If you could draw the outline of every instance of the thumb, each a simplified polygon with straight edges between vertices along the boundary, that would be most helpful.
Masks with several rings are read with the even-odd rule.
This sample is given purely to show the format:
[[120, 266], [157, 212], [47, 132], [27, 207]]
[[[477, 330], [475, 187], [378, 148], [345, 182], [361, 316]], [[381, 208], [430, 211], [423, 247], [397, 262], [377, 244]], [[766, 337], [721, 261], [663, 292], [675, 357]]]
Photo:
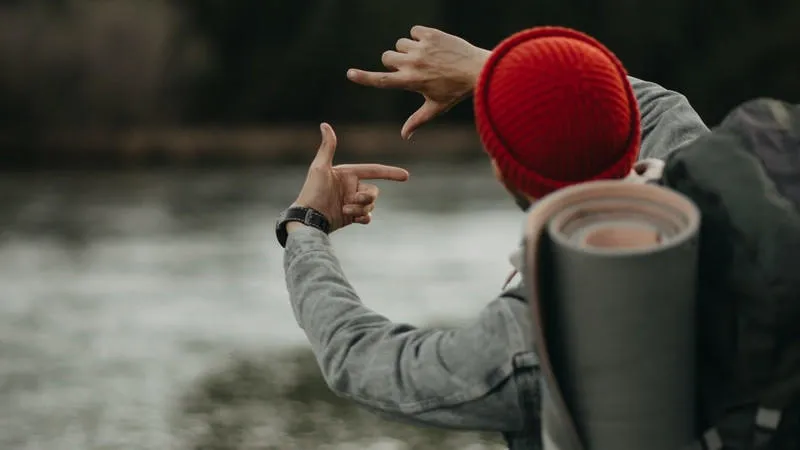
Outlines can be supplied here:
[[326, 123], [322, 123], [320, 126], [321, 134], [321, 143], [313, 162], [315, 164], [328, 166], [332, 165], [337, 144], [337, 139], [334, 131], [330, 125]]
[[401, 138], [408, 140], [415, 130], [424, 124], [430, 121], [442, 112], [444, 108], [436, 102], [429, 99], [426, 99], [425, 103], [407, 119], [401, 130]]

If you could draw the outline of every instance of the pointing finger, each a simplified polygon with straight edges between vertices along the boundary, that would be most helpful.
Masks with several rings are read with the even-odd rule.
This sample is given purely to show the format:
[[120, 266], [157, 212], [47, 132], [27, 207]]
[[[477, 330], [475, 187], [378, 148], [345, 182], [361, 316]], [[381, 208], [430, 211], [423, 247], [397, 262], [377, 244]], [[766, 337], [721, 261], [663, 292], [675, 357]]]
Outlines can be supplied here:
[[432, 120], [443, 111], [443, 108], [437, 103], [427, 99], [424, 104], [407, 119], [401, 130], [401, 137], [406, 140], [409, 139], [415, 130], [424, 124]]
[[378, 164], [347, 164], [338, 166], [336, 168], [347, 172], [356, 176], [361, 180], [370, 179], [376, 180], [378, 179], [396, 181], [406, 181], [409, 177], [409, 173], [404, 169], [397, 167]]
[[409, 88], [409, 84], [402, 74], [395, 72], [372, 72], [355, 69], [350, 69], [347, 73], [347, 78], [358, 84], [371, 87], [384, 88], [405, 89]]
[[320, 146], [313, 162], [313, 164], [320, 166], [329, 166], [332, 164], [337, 144], [337, 139], [334, 131], [330, 125], [326, 123], [321, 123], [320, 128], [322, 137]]

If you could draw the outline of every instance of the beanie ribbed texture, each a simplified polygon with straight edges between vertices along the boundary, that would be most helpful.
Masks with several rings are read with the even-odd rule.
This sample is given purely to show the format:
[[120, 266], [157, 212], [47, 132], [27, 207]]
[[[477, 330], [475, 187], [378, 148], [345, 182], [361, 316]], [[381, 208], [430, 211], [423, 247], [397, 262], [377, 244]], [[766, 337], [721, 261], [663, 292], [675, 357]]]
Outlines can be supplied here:
[[590, 180], [623, 178], [628, 175], [637, 158], [640, 144], [640, 117], [637, 103], [625, 69], [615, 55], [594, 39], [580, 32], [560, 27], [538, 27], [514, 34], [502, 42], [492, 53], [479, 76], [474, 98], [474, 111], [479, 135], [485, 149], [494, 160], [508, 185], [538, 199], [560, 188]]

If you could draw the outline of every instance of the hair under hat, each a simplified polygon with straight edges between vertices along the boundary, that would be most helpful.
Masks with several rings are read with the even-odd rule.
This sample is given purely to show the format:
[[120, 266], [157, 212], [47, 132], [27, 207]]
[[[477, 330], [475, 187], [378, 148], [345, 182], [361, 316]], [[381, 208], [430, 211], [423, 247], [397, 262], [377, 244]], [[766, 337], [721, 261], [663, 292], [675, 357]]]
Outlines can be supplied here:
[[640, 118], [637, 102], [623, 66], [614, 54], [593, 38], [574, 30], [558, 27], [537, 27], [513, 35], [505, 40], [492, 52], [479, 77], [474, 98], [474, 109], [477, 127], [484, 148], [494, 160], [508, 184], [526, 194], [539, 198], [562, 187], [590, 180], [621, 178], [627, 176], [637, 158], [640, 144]]

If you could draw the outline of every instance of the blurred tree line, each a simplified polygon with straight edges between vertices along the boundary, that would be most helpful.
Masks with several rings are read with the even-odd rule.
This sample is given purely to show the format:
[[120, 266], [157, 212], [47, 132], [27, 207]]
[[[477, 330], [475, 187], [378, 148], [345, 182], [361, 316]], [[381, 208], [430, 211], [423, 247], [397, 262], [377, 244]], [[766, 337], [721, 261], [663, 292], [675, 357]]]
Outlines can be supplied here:
[[[598, 38], [618, 54], [632, 74], [686, 94], [708, 123], [714, 124], [737, 103], [760, 95], [800, 102], [800, 0], [675, 0], [655, 3], [636, 0], [541, 0], [537, 1], [407, 0], [104, 0], [0, 0], [0, 127], [31, 130], [62, 126], [217, 125], [246, 125], [328, 121], [338, 122], [402, 121], [422, 100], [411, 93], [380, 91], [353, 85], [344, 78], [347, 67], [379, 69], [381, 52], [388, 49], [416, 23], [437, 27], [489, 49], [512, 32], [536, 25], [562, 25], [577, 28]], [[471, 121], [471, 108], [467, 102], [447, 116], [447, 120]]]

